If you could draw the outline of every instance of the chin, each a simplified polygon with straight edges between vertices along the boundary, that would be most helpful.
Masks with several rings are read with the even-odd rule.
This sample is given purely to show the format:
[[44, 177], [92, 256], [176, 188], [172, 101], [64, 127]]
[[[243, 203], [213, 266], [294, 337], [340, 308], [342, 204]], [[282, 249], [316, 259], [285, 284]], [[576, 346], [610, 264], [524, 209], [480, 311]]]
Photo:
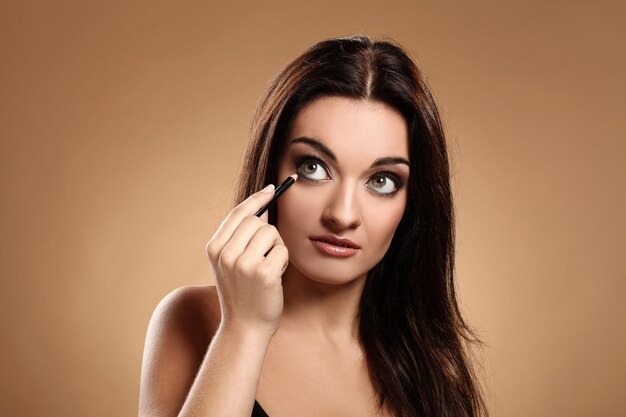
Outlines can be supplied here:
[[310, 280], [318, 283], [336, 286], [348, 284], [356, 280], [367, 277], [368, 270], [357, 270], [346, 265], [342, 267], [342, 265], [327, 265], [311, 264], [311, 259], [307, 262], [300, 263], [296, 260], [291, 260], [287, 271], [291, 270], [296, 275], [300, 275]]

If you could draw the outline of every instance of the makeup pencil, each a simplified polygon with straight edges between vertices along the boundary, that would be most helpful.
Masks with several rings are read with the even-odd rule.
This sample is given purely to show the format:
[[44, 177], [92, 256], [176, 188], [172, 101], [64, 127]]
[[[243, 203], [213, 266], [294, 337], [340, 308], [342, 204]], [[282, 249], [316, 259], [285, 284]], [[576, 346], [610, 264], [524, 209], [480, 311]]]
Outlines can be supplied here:
[[259, 217], [268, 209], [275, 203], [282, 193], [286, 191], [296, 180], [298, 176], [297, 174], [292, 174], [291, 176], [287, 177], [287, 179], [282, 183], [280, 185], [275, 191], [273, 198], [256, 212], [255, 216]]

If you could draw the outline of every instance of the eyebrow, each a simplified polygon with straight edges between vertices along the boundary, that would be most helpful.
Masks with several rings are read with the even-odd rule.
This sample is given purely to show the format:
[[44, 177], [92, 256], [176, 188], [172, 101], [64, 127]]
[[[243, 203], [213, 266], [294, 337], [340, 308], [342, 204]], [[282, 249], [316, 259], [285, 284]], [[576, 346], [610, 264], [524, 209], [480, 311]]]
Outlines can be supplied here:
[[[288, 143], [288, 147], [289, 146], [296, 143], [304, 143], [309, 145], [313, 147], [319, 151], [324, 154], [334, 162], [337, 163], [337, 157], [330, 149], [320, 142], [310, 137], [302, 136], [304, 137], [299, 137], [292, 140]], [[385, 165], [389, 165], [404, 164], [410, 166], [409, 161], [405, 158], [397, 156], [390, 156], [386, 157], [377, 158], [370, 166], [370, 168]]]

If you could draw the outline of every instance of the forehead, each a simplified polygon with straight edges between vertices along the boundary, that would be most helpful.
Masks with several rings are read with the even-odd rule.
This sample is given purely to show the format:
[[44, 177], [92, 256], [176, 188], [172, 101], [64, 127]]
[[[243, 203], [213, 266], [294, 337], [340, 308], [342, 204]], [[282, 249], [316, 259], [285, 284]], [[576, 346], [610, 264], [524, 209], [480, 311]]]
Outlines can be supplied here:
[[396, 156], [408, 159], [408, 133], [406, 123], [401, 113], [382, 102], [370, 100], [360, 100], [342, 97], [326, 96], [315, 100], [301, 109], [294, 119], [288, 133], [288, 140], [304, 136], [311, 137], [327, 146], [336, 154], [340, 162], [347, 158], [355, 158], [362, 159], [369, 164], [373, 160], [385, 156]]

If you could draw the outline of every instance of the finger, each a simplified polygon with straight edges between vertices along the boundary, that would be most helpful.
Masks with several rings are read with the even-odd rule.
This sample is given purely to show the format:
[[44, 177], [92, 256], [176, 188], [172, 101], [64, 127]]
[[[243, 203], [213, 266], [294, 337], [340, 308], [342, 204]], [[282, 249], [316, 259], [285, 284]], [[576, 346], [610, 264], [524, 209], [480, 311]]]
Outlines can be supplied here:
[[267, 210], [259, 217], [264, 223], [268, 223], [269, 221], [269, 210]]
[[289, 262], [288, 250], [286, 246], [280, 244], [273, 247], [269, 252], [265, 258], [262, 263], [264, 264], [268, 264], [270, 269], [276, 271], [282, 275], [288, 266]]
[[224, 246], [218, 258], [218, 263], [223, 266], [228, 267], [232, 267], [244, 251], [253, 237], [259, 230], [264, 228], [269, 229], [265, 233], [271, 233], [272, 226], [264, 222], [256, 216], [248, 216], [242, 220], [238, 227], [233, 233], [230, 239]]
[[262, 261], [267, 253], [276, 245], [283, 245], [282, 239], [274, 226], [270, 225], [265, 225], [257, 230], [251, 239], [241, 255], [241, 257], [250, 257], [258, 261]]
[[[245, 217], [252, 215], [265, 204], [270, 201], [274, 194], [274, 186], [271, 184], [264, 189], [253, 194], [233, 209], [222, 222], [207, 245], [207, 254], [211, 257], [217, 257], [234, 232]], [[267, 221], [267, 216], [264, 220]]]

